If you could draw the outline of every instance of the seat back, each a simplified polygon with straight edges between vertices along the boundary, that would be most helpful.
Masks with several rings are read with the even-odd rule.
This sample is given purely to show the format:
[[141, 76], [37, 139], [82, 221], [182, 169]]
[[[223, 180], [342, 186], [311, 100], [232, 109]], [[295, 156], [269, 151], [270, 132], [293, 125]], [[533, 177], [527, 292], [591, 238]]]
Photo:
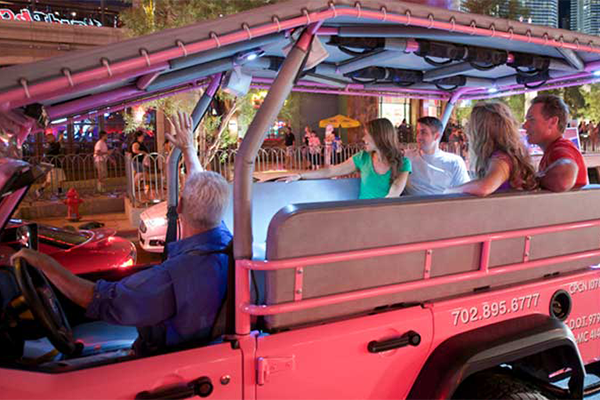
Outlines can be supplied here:
[[[347, 200], [358, 199], [360, 180], [356, 178], [349, 179], [330, 179], [303, 181], [287, 183], [283, 182], [253, 183], [253, 195], [252, 224], [255, 258], [264, 258], [264, 251], [268, 227], [271, 220], [276, 213], [283, 208], [292, 204], [297, 204]], [[228, 228], [233, 232], [233, 201], [230, 201], [224, 216], [224, 220]], [[230, 192], [233, 198], [233, 187]]]
[[[580, 190], [563, 193], [508, 193], [479, 198], [461, 195], [406, 197], [401, 198], [298, 205], [286, 208], [277, 213], [270, 224], [267, 239], [267, 260], [275, 260], [360, 250], [545, 226], [600, 219], [600, 190]], [[477, 288], [498, 286], [538, 278], [551, 273], [570, 271], [600, 262], [600, 258], [552, 265], [527, 271], [511, 272], [492, 278], [484, 278], [435, 287], [266, 317], [267, 328], [273, 330], [317, 322], [370, 311], [377, 307], [401, 303], [421, 302], [471, 292]], [[303, 275], [303, 299], [313, 298], [423, 279], [426, 251], [418, 251], [404, 254], [332, 264], [305, 267]], [[595, 227], [534, 236], [530, 244], [530, 260], [595, 249], [599, 247], [600, 228]], [[470, 244], [434, 250], [431, 259], [431, 278], [471, 271], [480, 268], [481, 244]], [[294, 269], [266, 272], [265, 303], [270, 305], [294, 301]], [[491, 248], [490, 268], [522, 262], [525, 245], [525, 238], [493, 241]]]

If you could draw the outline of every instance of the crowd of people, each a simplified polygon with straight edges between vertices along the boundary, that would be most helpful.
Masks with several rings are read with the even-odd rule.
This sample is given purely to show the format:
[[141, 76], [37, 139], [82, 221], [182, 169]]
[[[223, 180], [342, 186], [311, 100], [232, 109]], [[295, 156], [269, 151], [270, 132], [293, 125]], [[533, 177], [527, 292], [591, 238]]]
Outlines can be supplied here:
[[582, 147], [587, 150], [595, 151], [598, 147], [600, 138], [600, 122], [597, 123], [593, 120], [589, 121], [581, 121], [578, 126], [578, 130], [582, 143]]
[[305, 127], [303, 139], [302, 143], [304, 147], [303, 150], [303, 157], [308, 163], [310, 170], [316, 170], [323, 166], [327, 167], [341, 162], [342, 143], [341, 138], [332, 125], [326, 125], [323, 143], [315, 131], [308, 126]]

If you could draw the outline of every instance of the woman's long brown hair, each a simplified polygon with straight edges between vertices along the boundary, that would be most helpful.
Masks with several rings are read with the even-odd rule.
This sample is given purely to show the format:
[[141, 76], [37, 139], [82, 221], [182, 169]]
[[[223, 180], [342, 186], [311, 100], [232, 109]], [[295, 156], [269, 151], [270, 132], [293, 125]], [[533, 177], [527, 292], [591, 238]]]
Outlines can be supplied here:
[[377, 148], [390, 167], [391, 174], [390, 181], [392, 184], [400, 174], [399, 170], [403, 162], [403, 152], [401, 149], [396, 130], [390, 121], [386, 118], [373, 119], [367, 123], [367, 129], [374, 141]]
[[471, 164], [474, 168], [477, 178], [481, 178], [485, 176], [489, 167], [490, 158], [494, 152], [500, 151], [508, 155], [512, 162], [512, 166], [509, 181], [512, 188], [521, 188], [525, 190], [534, 190], [538, 185], [535, 176], [535, 170], [531, 162], [531, 158], [519, 132], [519, 124], [514, 117], [511, 110], [506, 104], [496, 101], [478, 102], [473, 108], [467, 129], [467, 133], [469, 140], [469, 148]]

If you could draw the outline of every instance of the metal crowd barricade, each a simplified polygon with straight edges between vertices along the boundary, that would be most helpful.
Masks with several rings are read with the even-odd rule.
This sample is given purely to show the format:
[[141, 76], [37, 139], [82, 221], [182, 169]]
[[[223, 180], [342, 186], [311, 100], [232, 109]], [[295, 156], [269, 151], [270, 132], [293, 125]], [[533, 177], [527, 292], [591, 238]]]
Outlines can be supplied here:
[[140, 154], [134, 156], [128, 155], [128, 171], [127, 176], [128, 182], [127, 186], [128, 188], [127, 192], [134, 204], [142, 204], [157, 203], [166, 200], [167, 192], [167, 184], [166, 180], [167, 174], [167, 158], [164, 154], [156, 153]]
[[[134, 157], [126, 156], [124, 173], [127, 177], [127, 195], [137, 204], [150, 204], [166, 200], [166, 155], [151, 152], [148, 156], [140, 155]], [[255, 172], [280, 171], [287, 171], [291, 172], [309, 169], [311, 165], [311, 159], [308, 146], [302, 146], [289, 149], [276, 147], [260, 149], [255, 162]], [[237, 149], [224, 149], [217, 152], [206, 168], [222, 175], [229, 182], [233, 181], [233, 170]], [[363, 149], [363, 144], [346, 144], [332, 151], [332, 165], [342, 163]], [[466, 154], [467, 144], [440, 143], [441, 149], [462, 156]], [[402, 148], [406, 151], [417, 149], [418, 145], [414, 143], [403, 143]], [[319, 167], [323, 167], [324, 151], [320, 158]], [[346, 177], [357, 177], [356, 173]]]
[[[24, 161], [34, 164], [46, 164], [50, 166], [48, 172], [44, 178], [34, 184], [28, 195], [28, 200], [49, 199], [61, 199], [71, 187], [75, 189], [82, 195], [89, 196], [99, 194], [97, 182], [97, 173], [94, 163], [93, 154], [68, 154], [55, 156], [24, 157]], [[109, 192], [118, 192], [126, 189], [126, 164], [125, 157], [121, 154], [111, 154], [107, 160], [107, 175], [104, 185]]]
[[[103, 187], [109, 192], [124, 191], [135, 204], [148, 204], [164, 201], [166, 197], [166, 155], [157, 153], [152, 153], [133, 157], [129, 154], [113, 153], [107, 160], [107, 176]], [[54, 165], [44, 180], [35, 184], [29, 195], [30, 200], [58, 198], [64, 197], [68, 189], [73, 187], [82, 195], [90, 196], [99, 194], [97, 183], [97, 173], [94, 163], [93, 154], [70, 154], [57, 156], [26, 157], [24, 160], [34, 164], [45, 163]], [[278, 171], [297, 171], [309, 169], [312, 164], [308, 145], [290, 148], [281, 148], [277, 147], [260, 149], [255, 164], [255, 172]], [[233, 170], [237, 149], [218, 150], [206, 169], [219, 173], [229, 181], [233, 181]], [[342, 163], [363, 149], [362, 144], [346, 144], [332, 151], [331, 165]], [[440, 149], [460, 155], [466, 154], [466, 144], [440, 143]], [[409, 150], [418, 148], [416, 143], [404, 143], [402, 149]], [[323, 167], [324, 150], [320, 157], [319, 167]]]

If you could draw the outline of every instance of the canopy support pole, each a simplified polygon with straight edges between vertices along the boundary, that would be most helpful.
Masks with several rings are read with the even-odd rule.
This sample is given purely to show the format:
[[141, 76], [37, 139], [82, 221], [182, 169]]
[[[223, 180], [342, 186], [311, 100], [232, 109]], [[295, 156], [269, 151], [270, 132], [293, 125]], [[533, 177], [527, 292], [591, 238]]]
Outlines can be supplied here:
[[[245, 259], [252, 259], [252, 176], [254, 169], [256, 157], [270, 126], [273, 124], [286, 99], [291, 92], [299, 73], [304, 65], [320, 23], [308, 25], [287, 56], [264, 101], [250, 125], [236, 157], [234, 167], [234, 255], [236, 260]], [[250, 304], [250, 272], [236, 264], [235, 288], [236, 298], [236, 335], [248, 335], [251, 330], [250, 315], [241, 312], [241, 304]]]
[[[167, 180], [168, 184], [167, 189], [167, 203], [168, 207], [167, 216], [167, 230], [163, 252], [163, 259], [166, 259], [167, 253], [167, 244], [176, 240], [177, 236], [177, 218], [178, 220], [177, 208], [179, 196], [179, 181], [178, 166], [183, 153], [179, 148], [174, 147], [168, 156], [167, 165]], [[200, 124], [221, 83], [222, 74], [220, 73], [213, 76], [209, 85], [206, 89], [196, 105], [192, 113], [193, 127], [193, 132], [195, 132]]]
[[447, 104], [442, 117], [441, 121], [443, 126], [441, 134], [443, 134], [452, 114], [453, 111], [457, 103], [462, 95], [473, 88], [467, 88], [463, 87], [455, 91], [450, 99]]

